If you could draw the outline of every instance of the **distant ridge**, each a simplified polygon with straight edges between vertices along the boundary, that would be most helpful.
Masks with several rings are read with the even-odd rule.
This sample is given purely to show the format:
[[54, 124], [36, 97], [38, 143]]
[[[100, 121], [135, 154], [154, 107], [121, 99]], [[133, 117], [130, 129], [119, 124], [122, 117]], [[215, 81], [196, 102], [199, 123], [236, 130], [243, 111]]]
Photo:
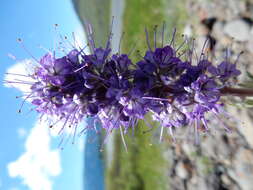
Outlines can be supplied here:
[[92, 24], [94, 30], [94, 34], [96, 46], [103, 46], [106, 42], [109, 30], [109, 26], [111, 15], [111, 0], [72, 0], [74, 8], [83, 26], [85, 26], [85, 22], [88, 22]]

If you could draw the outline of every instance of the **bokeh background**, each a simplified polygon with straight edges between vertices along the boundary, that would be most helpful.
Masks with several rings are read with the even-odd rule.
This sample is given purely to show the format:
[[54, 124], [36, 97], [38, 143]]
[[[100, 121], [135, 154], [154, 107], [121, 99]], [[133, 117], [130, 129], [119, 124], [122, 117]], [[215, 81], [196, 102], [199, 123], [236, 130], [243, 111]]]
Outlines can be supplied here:
[[[114, 132], [105, 146], [102, 145], [103, 139], [103, 133], [98, 134], [90, 132], [78, 138], [74, 145], [66, 143], [63, 150], [58, 148], [60, 137], [51, 134], [46, 126], [38, 122], [38, 115], [34, 112], [30, 112], [27, 104], [27, 112], [17, 113], [22, 100], [14, 98], [21, 93], [14, 89], [5, 88], [2, 84], [0, 90], [1, 97], [0, 102], [1, 107], [0, 114], [1, 121], [0, 134], [0, 189], [7, 190], [101, 190], [105, 189], [114, 190], [253, 190], [253, 130], [252, 125], [253, 113], [251, 108], [239, 106], [240, 100], [229, 96], [226, 108], [234, 122], [227, 122], [233, 133], [225, 133], [220, 123], [214, 123], [215, 132], [209, 135], [202, 135], [200, 145], [195, 145], [187, 139], [189, 134], [183, 133], [175, 144], [169, 136], [165, 136], [163, 142], [159, 142], [159, 129], [148, 132], [144, 122], [139, 122], [134, 135], [130, 134], [126, 136], [128, 152], [124, 148], [119, 132]], [[13, 0], [0, 2], [1, 9], [0, 16], [1, 23], [0, 32], [0, 70], [1, 80], [9, 69], [20, 69], [19, 65], [29, 62], [33, 58], [15, 40], [21, 37], [25, 46], [34, 57], [41, 57], [45, 52], [45, 48], [52, 49], [60, 35], [71, 37], [73, 31], [78, 39], [78, 43], [83, 46], [87, 43], [84, 28], [85, 22], [92, 23], [95, 33], [96, 44], [103, 47], [108, 36], [112, 19], [114, 16], [112, 50], [117, 53], [119, 47], [119, 42], [124, 31], [124, 36], [121, 43], [121, 51], [127, 53], [131, 52], [131, 58], [136, 61], [144, 52], [147, 47], [146, 43], [145, 28], [149, 31], [151, 40], [156, 24], [158, 29], [157, 40], [161, 39], [161, 26], [165, 22], [165, 42], [170, 40], [173, 29], [177, 28], [177, 40], [178, 46], [182, 41], [181, 34], [196, 38], [196, 51], [200, 50], [206, 38], [210, 40], [209, 52], [214, 62], [224, 56], [227, 47], [230, 47], [230, 57], [234, 61], [240, 52], [244, 51], [237, 64], [242, 71], [239, 82], [247, 81], [246, 71], [253, 72], [253, 0], [99, 0], [45, 0], [41, 1], [23, 0]], [[55, 24], [59, 25], [55, 31]]]

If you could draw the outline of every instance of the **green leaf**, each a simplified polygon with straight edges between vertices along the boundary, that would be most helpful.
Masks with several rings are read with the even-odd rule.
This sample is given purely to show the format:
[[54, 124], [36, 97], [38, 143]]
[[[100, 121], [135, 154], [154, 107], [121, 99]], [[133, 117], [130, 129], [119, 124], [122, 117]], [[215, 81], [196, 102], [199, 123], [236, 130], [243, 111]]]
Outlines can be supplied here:
[[239, 84], [239, 86], [247, 88], [253, 88], [253, 78], [252, 81], [246, 81], [242, 83]]
[[249, 72], [248, 71], [246, 72], [248, 77], [249, 77], [249, 79], [253, 80], [253, 75]]
[[249, 99], [245, 100], [244, 104], [245, 103], [247, 107], [253, 107], [253, 99]]

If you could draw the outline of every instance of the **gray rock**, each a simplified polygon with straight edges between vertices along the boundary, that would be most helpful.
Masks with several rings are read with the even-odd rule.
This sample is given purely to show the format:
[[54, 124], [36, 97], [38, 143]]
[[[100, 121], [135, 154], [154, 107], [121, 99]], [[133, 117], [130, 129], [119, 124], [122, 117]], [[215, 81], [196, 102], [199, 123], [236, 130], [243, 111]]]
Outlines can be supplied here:
[[229, 10], [232, 14], [233, 12], [233, 15], [240, 15], [242, 13], [246, 12], [246, 3], [244, 1], [232, 0], [227, 0], [227, 2], [226, 2], [229, 8]]
[[[226, 110], [230, 115], [229, 119], [225, 118], [221, 118], [227, 126], [232, 129], [232, 133], [226, 134], [221, 123], [211, 117], [209, 119], [209, 126], [212, 130], [212, 133], [205, 136], [201, 135], [201, 141], [199, 146], [192, 146], [192, 141], [186, 141], [186, 137], [191, 140], [192, 133], [186, 133], [180, 136], [185, 137], [179, 147], [173, 149], [174, 155], [170, 162], [171, 163], [170, 174], [173, 174], [170, 181], [171, 185], [171, 189], [176, 190], [178, 189], [183, 190], [187, 189], [192, 190], [215, 190], [219, 189], [240, 190], [253, 190], [253, 137], [252, 139], [253, 130], [252, 125], [253, 121], [253, 111], [249, 109], [247, 110], [232, 106], [227, 105]], [[192, 32], [196, 36], [196, 51], [201, 51], [205, 38], [206, 33], [205, 28], [201, 27], [201, 19], [212, 17], [217, 19], [210, 33], [216, 40], [214, 56], [211, 61], [218, 63], [224, 59], [225, 49], [229, 48], [231, 52], [229, 57], [230, 61], [234, 63], [238, 55], [241, 51], [245, 51], [237, 63], [237, 68], [242, 71], [242, 75], [237, 80], [241, 82], [245, 80], [245, 75], [246, 71], [253, 72], [253, 30], [248, 23], [243, 20], [238, 18], [244, 16], [250, 18], [248, 11], [253, 15], [253, 0], [244, 1], [234, 0], [188, 0], [192, 2], [189, 7], [189, 22], [192, 26]], [[189, 168], [182, 160], [189, 159], [191, 163]], [[235, 102], [242, 101], [233, 97], [229, 97], [231, 102]], [[200, 18], [197, 23], [195, 18]]]
[[220, 21], [218, 21], [214, 24], [212, 34], [213, 32], [214, 37], [220, 39], [224, 37], [224, 33], [223, 29], [224, 27], [224, 23]]
[[185, 179], [188, 177], [188, 173], [183, 163], [181, 162], [177, 164], [176, 171], [177, 174], [180, 178]]
[[248, 40], [250, 36], [250, 26], [244, 21], [240, 19], [236, 20], [234, 20], [226, 23], [224, 27], [224, 30], [225, 34], [226, 34], [238, 41], [243, 42]]
[[247, 43], [247, 45], [246, 46], [248, 51], [253, 54], [253, 38], [251, 38]]
[[229, 169], [228, 172], [233, 179], [240, 179], [236, 181], [238, 182], [238, 183], [243, 190], [252, 190], [253, 172], [253, 163], [252, 165], [253, 156], [252, 151], [243, 149], [244, 148], [240, 148], [239, 151], [237, 151], [236, 157], [234, 163], [234, 169]]
[[249, 40], [248, 41], [246, 47], [249, 52], [253, 54], [253, 27], [251, 27]]

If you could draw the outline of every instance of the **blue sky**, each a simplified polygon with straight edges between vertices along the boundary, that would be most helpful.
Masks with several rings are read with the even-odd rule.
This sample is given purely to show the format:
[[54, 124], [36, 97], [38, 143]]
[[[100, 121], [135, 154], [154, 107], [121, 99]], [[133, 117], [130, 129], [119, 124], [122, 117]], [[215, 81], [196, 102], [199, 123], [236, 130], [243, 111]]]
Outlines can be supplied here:
[[[63, 34], [71, 35], [71, 32], [81, 31], [81, 27], [70, 0], [12, 0], [10, 1], [1, 1], [1, 7], [0, 18], [1, 22], [0, 37], [0, 76], [2, 82], [6, 70], [22, 60], [31, 58], [20, 46], [17, 42], [16, 38], [22, 38], [26, 48], [36, 57], [40, 57], [46, 52], [37, 46], [40, 45], [47, 48], [53, 48], [53, 42], [56, 38], [57, 34], [54, 30], [54, 24], [59, 24], [59, 31]], [[28, 113], [28, 105], [25, 106], [24, 113], [18, 115], [17, 111], [22, 100], [14, 97], [21, 94], [18, 90], [4, 87], [1, 83], [0, 88], [1, 99], [0, 100], [0, 117], [1, 121], [0, 132], [0, 189], [9, 190], [23, 190], [32, 189], [23, 183], [30, 184], [33, 182], [26, 181], [19, 174], [18, 177], [11, 177], [7, 165], [23, 158], [24, 154], [31, 149], [36, 153], [36, 149], [32, 148], [28, 145], [32, 138], [30, 134], [36, 134], [32, 129], [36, 123], [38, 115], [34, 112]], [[51, 177], [44, 174], [44, 178], [48, 179], [53, 184], [52, 189], [68, 190], [71, 189], [77, 190], [82, 189], [83, 161], [83, 152], [81, 148], [78, 144], [74, 145], [68, 144], [63, 151], [57, 150], [57, 145], [60, 139], [56, 137], [50, 143], [49, 149], [44, 151], [53, 152], [60, 156], [60, 169], [53, 165], [48, 165], [48, 172]], [[25, 168], [13, 169], [19, 165], [14, 163], [12, 173], [15, 176], [18, 170], [20, 174], [24, 171], [26, 177], [30, 175]], [[51, 159], [55, 162], [58, 161], [53, 153], [52, 157], [48, 157], [49, 164]], [[16, 57], [16, 60], [11, 59], [8, 54]], [[36, 171], [31, 174], [37, 175]]]

